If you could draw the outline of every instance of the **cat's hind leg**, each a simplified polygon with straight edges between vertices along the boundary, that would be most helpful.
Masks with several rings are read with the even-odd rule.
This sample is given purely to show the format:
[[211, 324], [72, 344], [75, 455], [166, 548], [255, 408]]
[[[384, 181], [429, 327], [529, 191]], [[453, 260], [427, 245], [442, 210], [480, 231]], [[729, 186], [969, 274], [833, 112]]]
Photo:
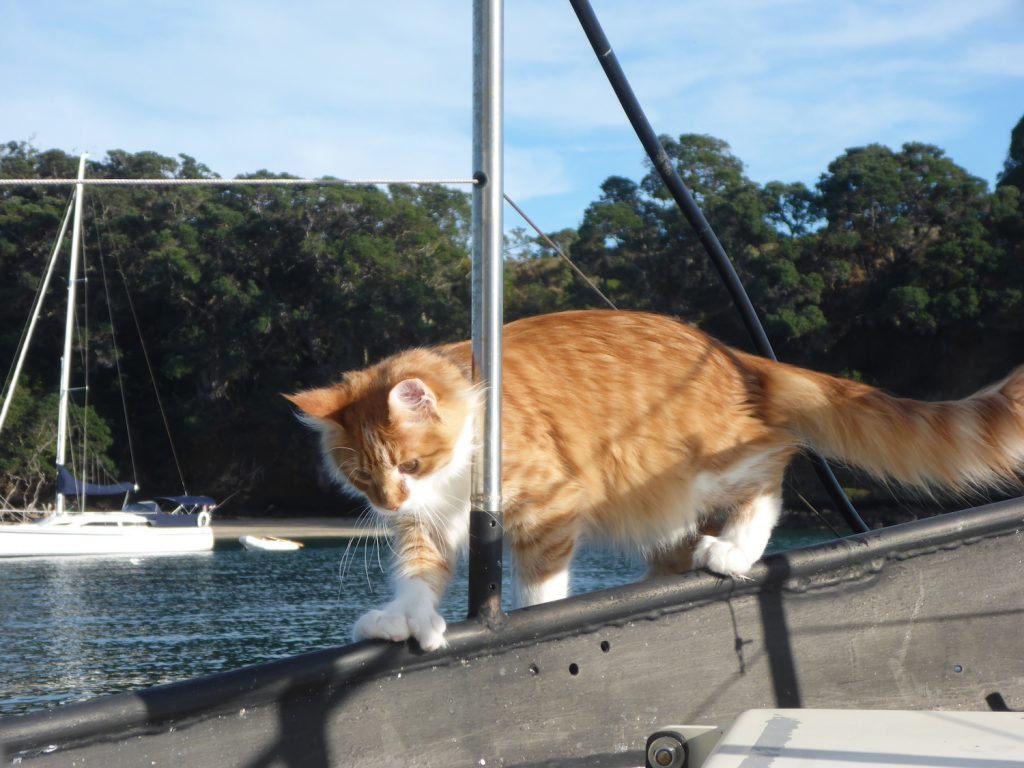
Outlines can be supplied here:
[[513, 601], [515, 607], [526, 607], [565, 598], [569, 592], [569, 575], [568, 562], [565, 567], [549, 574], [544, 578], [531, 580], [522, 578], [517, 571]]
[[575, 547], [576, 531], [560, 531], [540, 539], [534, 539], [526, 543], [514, 542], [512, 547], [515, 554], [515, 587], [513, 603], [517, 607], [525, 607], [568, 597], [569, 588], [569, 567]]
[[686, 573], [694, 569], [694, 552], [700, 540], [706, 535], [715, 536], [719, 535], [722, 529], [722, 522], [715, 520], [708, 520], [701, 524], [699, 531], [684, 538], [671, 545], [662, 546], [644, 555], [647, 566], [646, 578]]
[[718, 535], [705, 535], [700, 537], [693, 552], [693, 564], [695, 568], [705, 567], [714, 573], [735, 578], [743, 578], [764, 552], [773, 529], [781, 513], [781, 498], [778, 490], [765, 490], [739, 505], [729, 516]]

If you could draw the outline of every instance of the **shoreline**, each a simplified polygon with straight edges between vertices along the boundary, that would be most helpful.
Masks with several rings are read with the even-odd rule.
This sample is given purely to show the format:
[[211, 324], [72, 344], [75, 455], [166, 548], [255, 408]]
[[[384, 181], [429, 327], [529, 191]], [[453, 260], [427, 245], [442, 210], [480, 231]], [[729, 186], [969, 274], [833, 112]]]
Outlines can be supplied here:
[[356, 525], [352, 520], [347, 518], [295, 517], [252, 517], [220, 518], [215, 515], [211, 523], [215, 541], [236, 540], [242, 535], [269, 536], [299, 540], [306, 539], [347, 538], [375, 538], [387, 535], [381, 529]]

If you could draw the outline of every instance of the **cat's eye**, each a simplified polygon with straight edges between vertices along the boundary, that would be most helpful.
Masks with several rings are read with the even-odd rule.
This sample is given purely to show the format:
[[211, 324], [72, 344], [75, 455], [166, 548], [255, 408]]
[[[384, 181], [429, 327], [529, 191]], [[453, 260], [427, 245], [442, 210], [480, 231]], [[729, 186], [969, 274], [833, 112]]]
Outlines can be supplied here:
[[420, 468], [420, 460], [414, 459], [399, 464], [398, 469], [403, 474], [415, 474]]

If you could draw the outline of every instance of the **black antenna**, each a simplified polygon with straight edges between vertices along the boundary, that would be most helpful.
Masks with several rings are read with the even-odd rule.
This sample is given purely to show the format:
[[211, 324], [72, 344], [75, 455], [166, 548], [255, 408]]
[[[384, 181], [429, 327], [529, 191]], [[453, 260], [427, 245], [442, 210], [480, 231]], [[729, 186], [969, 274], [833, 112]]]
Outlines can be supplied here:
[[[675, 169], [660, 140], [646, 117], [588, 0], [569, 0], [621, 105], [648, 155], [679, 208], [698, 236], [735, 304], [759, 354], [773, 360], [778, 359], [753, 306], [728, 256], [712, 228]], [[811, 454], [814, 467], [826, 490], [852, 530], [863, 533], [869, 529], [844, 492], [827, 462], [819, 454]]]

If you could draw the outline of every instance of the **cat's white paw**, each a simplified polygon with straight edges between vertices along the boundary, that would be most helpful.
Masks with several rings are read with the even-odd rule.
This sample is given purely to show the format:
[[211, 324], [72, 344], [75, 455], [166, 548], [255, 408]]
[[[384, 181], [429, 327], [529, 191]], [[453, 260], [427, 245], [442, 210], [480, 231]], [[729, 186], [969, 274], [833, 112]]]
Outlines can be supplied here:
[[729, 541], [712, 536], [702, 536], [695, 548], [693, 554], [693, 563], [695, 568], [706, 568], [714, 573], [738, 579], [744, 579], [757, 558], [752, 558], [737, 545]]
[[370, 610], [355, 623], [353, 634], [354, 640], [373, 639], [382, 639], [398, 643], [413, 637], [425, 651], [430, 651], [444, 646], [446, 625], [445, 619], [429, 606], [421, 606], [422, 610], [405, 611], [400, 607], [392, 603], [379, 610]]
[[434, 608], [432, 594], [423, 582], [411, 580], [398, 585], [396, 598], [380, 609], [370, 610], [357, 621], [353, 630], [354, 640], [381, 639], [397, 642], [402, 642], [413, 637], [425, 651], [430, 651], [445, 646], [446, 621]]

